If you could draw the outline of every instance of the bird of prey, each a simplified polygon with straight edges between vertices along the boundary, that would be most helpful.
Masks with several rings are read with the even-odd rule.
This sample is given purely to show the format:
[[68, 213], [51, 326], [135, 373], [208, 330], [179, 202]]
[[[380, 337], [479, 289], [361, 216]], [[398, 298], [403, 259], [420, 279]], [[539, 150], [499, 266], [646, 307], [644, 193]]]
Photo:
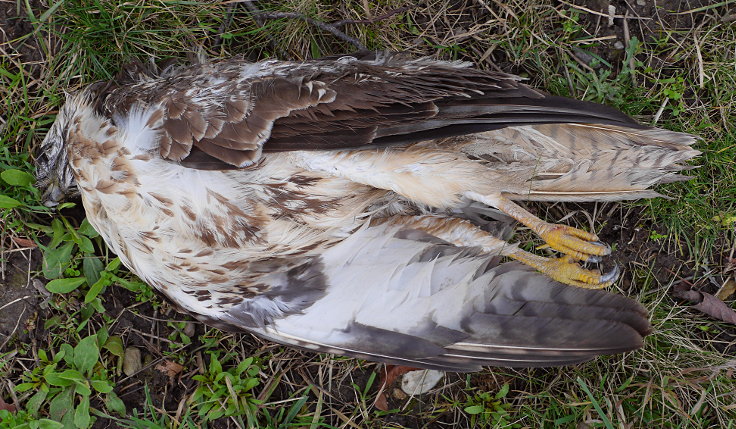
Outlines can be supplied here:
[[[563, 365], [640, 347], [650, 327], [643, 307], [624, 297], [592, 289], [610, 285], [616, 274], [584, 269], [580, 261], [595, 261], [611, 251], [591, 233], [542, 221], [513, 201], [611, 201], [657, 196], [651, 186], [682, 179], [683, 162], [697, 155], [691, 135], [643, 126], [616, 110], [597, 104], [548, 95], [523, 84], [517, 76], [474, 69], [468, 64], [382, 53], [367, 56], [341, 56], [302, 62], [229, 60], [156, 70], [133, 66], [113, 81], [97, 83], [69, 96], [45, 139], [38, 160], [38, 176], [48, 206], [79, 190], [89, 221], [128, 268], [195, 318], [225, 330], [245, 330], [286, 345], [416, 367], [470, 372], [486, 365], [528, 367]], [[527, 226], [563, 255], [557, 259], [538, 256], [507, 242], [500, 226], [510, 217]]]

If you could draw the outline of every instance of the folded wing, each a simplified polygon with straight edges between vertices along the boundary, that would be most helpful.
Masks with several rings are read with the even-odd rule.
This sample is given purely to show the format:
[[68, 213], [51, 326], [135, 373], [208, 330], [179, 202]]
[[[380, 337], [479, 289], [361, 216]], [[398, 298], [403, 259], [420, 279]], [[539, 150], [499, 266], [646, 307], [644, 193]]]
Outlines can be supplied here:
[[[298, 269], [299, 276], [275, 271], [262, 279], [271, 291], [281, 291], [284, 299], [271, 295], [268, 300], [246, 299], [218, 317], [217, 324], [237, 329], [247, 329], [275, 341], [308, 349], [410, 366], [457, 371], [476, 371], [482, 366], [537, 367], [572, 364], [589, 360], [599, 355], [618, 353], [639, 348], [650, 328], [645, 310], [637, 303], [627, 298], [605, 292], [581, 289], [560, 284], [518, 263], [499, 263], [499, 258], [482, 254], [475, 248], [456, 247], [424, 232], [380, 225], [362, 229]], [[262, 315], [254, 322], [252, 314]]]

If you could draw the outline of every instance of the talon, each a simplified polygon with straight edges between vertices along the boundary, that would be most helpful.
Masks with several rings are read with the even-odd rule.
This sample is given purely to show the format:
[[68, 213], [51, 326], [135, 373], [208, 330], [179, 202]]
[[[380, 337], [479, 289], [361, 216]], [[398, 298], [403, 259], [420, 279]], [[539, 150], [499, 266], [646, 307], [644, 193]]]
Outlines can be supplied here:
[[601, 276], [600, 281], [602, 283], [612, 283], [616, 281], [620, 275], [620, 269], [618, 264], [615, 264], [613, 268], [607, 273]]
[[596, 262], [600, 261], [599, 256], [605, 256], [611, 254], [611, 247], [599, 241], [596, 235], [572, 227], [561, 225], [550, 225], [550, 226], [538, 234], [547, 242], [551, 248], [582, 261]]
[[620, 271], [617, 264], [610, 272], [602, 275], [598, 270], [592, 270], [586, 269], [580, 266], [573, 256], [567, 255], [555, 259], [545, 258], [523, 252], [520, 252], [510, 256], [531, 266], [555, 280], [562, 283], [578, 287], [592, 289], [601, 289], [609, 286], [618, 278]]

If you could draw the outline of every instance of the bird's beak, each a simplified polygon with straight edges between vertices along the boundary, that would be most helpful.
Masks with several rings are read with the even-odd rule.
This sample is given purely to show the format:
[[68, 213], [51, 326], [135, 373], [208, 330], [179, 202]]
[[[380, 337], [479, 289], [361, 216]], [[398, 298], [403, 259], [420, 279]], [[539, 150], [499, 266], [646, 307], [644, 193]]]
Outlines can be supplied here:
[[56, 206], [63, 202], [66, 196], [64, 192], [58, 184], [58, 180], [53, 180], [46, 186], [43, 192], [41, 200], [42, 204], [47, 207], [51, 208]]

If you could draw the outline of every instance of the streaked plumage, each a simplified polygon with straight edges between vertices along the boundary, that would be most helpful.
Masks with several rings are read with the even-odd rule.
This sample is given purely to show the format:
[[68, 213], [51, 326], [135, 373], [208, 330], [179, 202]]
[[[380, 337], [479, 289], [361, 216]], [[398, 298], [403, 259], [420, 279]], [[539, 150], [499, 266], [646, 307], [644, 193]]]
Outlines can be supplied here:
[[[524, 85], [515, 76], [474, 70], [465, 64], [383, 55], [365, 59], [347, 56], [299, 63], [271, 61], [252, 64], [238, 59], [152, 73], [137, 67], [111, 82], [95, 84], [70, 97], [44, 142], [38, 178], [51, 201], [72, 190], [69, 167], [78, 185], [89, 220], [127, 267], [196, 318], [224, 329], [246, 330], [287, 345], [413, 366], [468, 371], [484, 365], [543, 366], [567, 364], [637, 348], [650, 327], [643, 308], [622, 296], [564, 285], [517, 262], [501, 262], [500, 256], [510, 256], [570, 284], [601, 286], [613, 279], [581, 268], [575, 260], [591, 260], [609, 251], [590, 234], [541, 222], [511, 200], [605, 201], [656, 196], [650, 186], [680, 179], [681, 162], [695, 156], [690, 135], [642, 126], [619, 112], [601, 105], [545, 95]], [[534, 229], [556, 248], [572, 257], [549, 259], [529, 254], [506, 242], [508, 218], [482, 203], [491, 204]]]

